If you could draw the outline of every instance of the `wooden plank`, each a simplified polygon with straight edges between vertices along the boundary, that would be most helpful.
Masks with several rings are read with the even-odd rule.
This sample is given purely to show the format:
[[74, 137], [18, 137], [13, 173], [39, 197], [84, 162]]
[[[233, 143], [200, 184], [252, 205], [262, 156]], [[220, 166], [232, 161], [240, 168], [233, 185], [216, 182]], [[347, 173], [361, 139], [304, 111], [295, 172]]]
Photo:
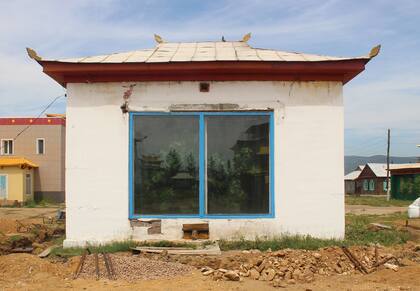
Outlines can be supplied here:
[[38, 257], [43, 258], [48, 257], [53, 249], [54, 249], [58, 246], [50, 246], [39, 254]]
[[165, 251], [169, 254], [172, 255], [221, 255], [221, 252], [219, 246], [207, 249], [195, 249], [197, 250], [191, 249], [187, 250], [187, 249], [183, 250], [177, 249], [161, 250], [163, 249], [155, 249], [148, 247], [149, 248], [138, 247], [132, 248], [133, 250], [148, 253], [161, 253]]
[[197, 223], [195, 224], [183, 224], [183, 231], [190, 231], [194, 230], [201, 231], [209, 231], [209, 224], [207, 223]]

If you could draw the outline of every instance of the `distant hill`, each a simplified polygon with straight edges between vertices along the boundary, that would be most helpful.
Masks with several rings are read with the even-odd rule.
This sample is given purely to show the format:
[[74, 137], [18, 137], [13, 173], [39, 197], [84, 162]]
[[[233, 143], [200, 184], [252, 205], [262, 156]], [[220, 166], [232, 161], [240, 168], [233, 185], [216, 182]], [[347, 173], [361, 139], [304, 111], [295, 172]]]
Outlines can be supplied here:
[[[386, 156], [384, 155], [375, 155], [373, 156], [368, 157], [362, 156], [345, 156], [345, 174], [346, 174], [354, 170], [358, 165], [362, 165], [368, 163], [386, 163]], [[390, 163], [410, 163], [415, 162], [417, 161], [417, 157], [397, 157], [391, 156], [390, 159]]]

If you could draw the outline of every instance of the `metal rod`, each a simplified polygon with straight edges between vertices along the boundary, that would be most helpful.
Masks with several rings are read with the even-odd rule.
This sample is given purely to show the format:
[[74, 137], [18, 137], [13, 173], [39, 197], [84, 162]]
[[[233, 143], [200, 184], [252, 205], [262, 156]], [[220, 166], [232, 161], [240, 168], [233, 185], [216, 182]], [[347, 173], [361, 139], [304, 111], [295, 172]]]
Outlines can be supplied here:
[[85, 249], [79, 262], [76, 269], [74, 274], [73, 279], [76, 279], [78, 277], [82, 270], [84, 265], [85, 259], [88, 251], [89, 250]]
[[110, 269], [107, 258], [106, 254], [103, 251], [102, 254], [104, 259], [105, 265], [107, 271], [108, 277], [111, 281], [112, 279], [112, 277]]
[[111, 258], [112, 257], [108, 254], [106, 254], [109, 264], [112, 275], [114, 279], [116, 279], [116, 275], [113, 265]]
[[366, 274], [370, 273], [368, 271], [361, 263], [350, 251], [347, 247], [343, 246], [342, 245], [342, 249], [344, 253], [350, 260], [358, 270], [362, 273]]
[[97, 252], [96, 251], [94, 255], [95, 259], [95, 266], [96, 276], [96, 280], [99, 280], [100, 275], [99, 272], [99, 261]]

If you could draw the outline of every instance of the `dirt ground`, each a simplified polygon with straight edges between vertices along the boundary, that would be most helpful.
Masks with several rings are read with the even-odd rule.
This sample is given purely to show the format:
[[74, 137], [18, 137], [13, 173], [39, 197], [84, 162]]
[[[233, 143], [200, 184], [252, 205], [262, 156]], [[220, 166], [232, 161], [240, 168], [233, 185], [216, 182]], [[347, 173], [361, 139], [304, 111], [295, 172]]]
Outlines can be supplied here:
[[394, 206], [386, 207], [380, 207], [364, 205], [345, 205], [345, 209], [346, 213], [349, 213], [357, 215], [365, 214], [376, 215], [380, 215], [389, 214], [397, 212], [403, 212], [407, 211], [407, 207], [398, 207]]
[[[420, 290], [420, 250], [413, 252], [416, 259], [410, 260], [404, 259], [397, 272], [383, 267], [368, 275], [362, 275], [355, 270], [341, 274], [314, 275], [314, 280], [309, 283], [299, 282], [287, 284], [285, 287], [275, 288], [268, 281], [254, 280], [244, 276], [239, 282], [222, 280], [216, 281], [210, 276], [203, 276], [198, 268], [194, 268], [183, 275], [174, 277], [149, 280], [126, 281], [121, 279], [110, 280], [103, 277], [99, 280], [86, 276], [73, 280], [73, 274], [80, 257], [74, 257], [68, 260], [53, 258], [42, 259], [34, 254], [16, 254], [0, 255], [0, 290], [55, 290], [59, 289], [90, 290], [108, 290], [113, 289], [124, 290], [229, 290], [314, 290], [415, 290]], [[16, 233], [16, 219], [28, 224], [41, 222], [43, 216], [54, 216], [57, 208], [0, 208], [0, 235]], [[220, 259], [227, 261], [248, 256], [242, 252], [224, 252]], [[385, 248], [381, 250], [382, 254], [393, 252], [403, 253], [407, 251], [405, 246], [399, 246], [389, 249]], [[420, 220], [416, 220], [409, 228], [418, 233], [420, 229]], [[373, 208], [366, 206], [356, 206], [352, 211], [359, 211], [363, 208]], [[416, 241], [411, 243], [411, 246], [418, 245], [420, 241], [418, 236]], [[196, 266], [191, 260], [185, 260], [189, 265]], [[406, 221], [397, 221], [398, 225], [403, 226]], [[327, 249], [322, 257], [330, 256]], [[132, 255], [124, 252], [124, 257]], [[412, 246], [409, 255], [413, 256]], [[395, 211], [400, 211], [399, 207], [395, 207]]]
[[351, 275], [317, 276], [314, 282], [308, 283], [299, 283], [282, 288], [274, 288], [264, 281], [253, 280], [246, 278], [242, 282], [220, 281], [215, 281], [208, 277], [202, 276], [199, 270], [195, 270], [186, 275], [168, 279], [148, 280], [143, 280], [135, 282], [129, 282], [121, 280], [111, 281], [107, 279], [80, 279], [72, 280], [72, 273], [75, 267], [76, 259], [69, 264], [52, 262], [27, 254], [12, 254], [0, 257], [0, 290], [54, 290], [58, 289], [93, 290], [107, 290], [111, 289], [124, 290], [134, 290], [138, 289], [147, 290], [273, 290], [277, 289], [292, 290], [386, 290], [420, 290], [420, 264], [414, 264], [400, 268], [398, 272], [387, 269], [383, 269], [368, 275], [355, 274]]

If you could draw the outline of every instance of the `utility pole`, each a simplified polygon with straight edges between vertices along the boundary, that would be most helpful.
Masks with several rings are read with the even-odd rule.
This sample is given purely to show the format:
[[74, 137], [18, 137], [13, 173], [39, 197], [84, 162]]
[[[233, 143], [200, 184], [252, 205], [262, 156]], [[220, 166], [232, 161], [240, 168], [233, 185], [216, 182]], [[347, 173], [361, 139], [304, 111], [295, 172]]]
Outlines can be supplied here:
[[390, 199], [390, 129], [388, 129], [387, 147], [387, 181], [386, 183], [387, 187], [387, 201], [391, 200]]

